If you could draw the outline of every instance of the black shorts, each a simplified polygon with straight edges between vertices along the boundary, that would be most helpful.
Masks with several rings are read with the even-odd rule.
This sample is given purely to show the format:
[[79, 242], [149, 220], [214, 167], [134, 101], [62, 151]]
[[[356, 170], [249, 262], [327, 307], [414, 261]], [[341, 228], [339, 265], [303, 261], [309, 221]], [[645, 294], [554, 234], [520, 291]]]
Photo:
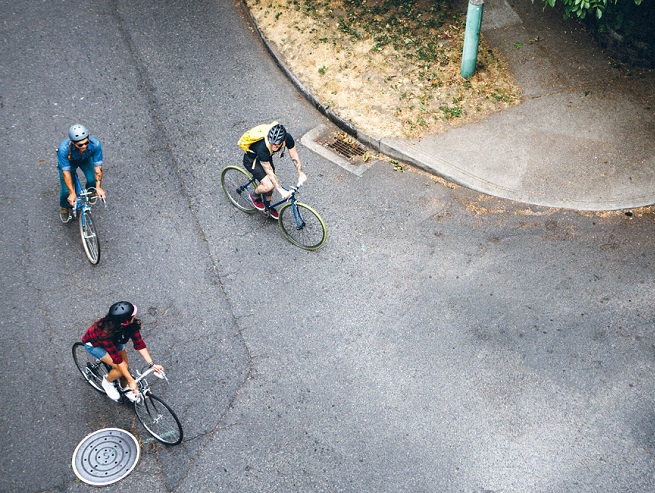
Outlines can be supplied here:
[[[244, 168], [254, 176], [259, 183], [266, 177], [266, 173], [256, 155], [249, 152], [244, 152], [243, 163]], [[275, 168], [271, 162], [271, 164], [274, 172]]]

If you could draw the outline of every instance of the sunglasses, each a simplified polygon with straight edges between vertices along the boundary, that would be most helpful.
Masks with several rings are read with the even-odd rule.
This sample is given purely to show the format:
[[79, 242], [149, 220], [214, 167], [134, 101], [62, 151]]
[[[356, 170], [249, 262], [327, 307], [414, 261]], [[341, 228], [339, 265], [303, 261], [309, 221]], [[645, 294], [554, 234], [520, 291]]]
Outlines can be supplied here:
[[84, 142], [74, 142], [74, 145], [79, 148], [84, 147], [89, 145], [89, 140], [88, 140]]

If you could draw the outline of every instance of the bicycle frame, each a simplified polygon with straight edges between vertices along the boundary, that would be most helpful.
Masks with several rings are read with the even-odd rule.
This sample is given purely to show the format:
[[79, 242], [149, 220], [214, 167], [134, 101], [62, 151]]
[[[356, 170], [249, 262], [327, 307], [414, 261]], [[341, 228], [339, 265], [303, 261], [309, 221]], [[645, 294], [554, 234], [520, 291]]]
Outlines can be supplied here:
[[[144, 373], [137, 372], [138, 375], [135, 381], [137, 384], [140, 396], [140, 399], [143, 399], [143, 396], [150, 393], [150, 386], [149, 382], [144, 378], [156, 371], [152, 368], [148, 368]], [[154, 375], [161, 379], [165, 379], [168, 383], [168, 379], [165, 374], [162, 371], [161, 376], [156, 373]]]
[[[327, 229], [323, 220], [317, 212], [310, 206], [297, 200], [297, 195], [300, 185], [296, 185], [284, 190], [283, 194], [289, 193], [288, 197], [276, 202], [266, 203], [267, 209], [258, 204], [253, 203], [253, 199], [259, 202], [253, 195], [258, 181], [246, 170], [238, 166], [228, 165], [221, 172], [221, 186], [231, 204], [243, 212], [250, 214], [256, 213], [258, 210], [265, 216], [276, 219], [278, 226], [286, 240], [294, 245], [306, 250], [313, 251], [322, 247], [327, 238]], [[271, 212], [275, 210], [277, 214]]]
[[[293, 210], [294, 215], [294, 219], [298, 228], [302, 228], [305, 224], [300, 212], [296, 206], [296, 198], [295, 196], [299, 189], [299, 185], [291, 187], [288, 189], [291, 193], [290, 197], [286, 199], [283, 199], [277, 202], [268, 204], [268, 208], [274, 208], [278, 206], [287, 202], [290, 202]], [[241, 194], [246, 190], [249, 185], [253, 184], [257, 180], [253, 177], [246, 183], [238, 188], [237, 192]], [[247, 200], [250, 200], [249, 195]]]
[[89, 199], [89, 196], [92, 195], [96, 188], [82, 189], [80, 181], [76, 171], [74, 172], [72, 177], [74, 182], [75, 192], [77, 196], [77, 199], [74, 207], [72, 208], [73, 216], [76, 217], [78, 211], [84, 211], [82, 210], [90, 211], [92, 205]]
[[[82, 188], [79, 178], [75, 169], [72, 173], [71, 179], [74, 185], [77, 198], [72, 208], [72, 213], [73, 217], [79, 217], [79, 221], [80, 233], [85, 253], [88, 259], [93, 265], [97, 264], [100, 258], [100, 247], [96, 230], [92, 216], [91, 211], [92, 206], [97, 202], [97, 191], [94, 187], [86, 188]], [[103, 202], [106, 207], [106, 203], [103, 197]]]

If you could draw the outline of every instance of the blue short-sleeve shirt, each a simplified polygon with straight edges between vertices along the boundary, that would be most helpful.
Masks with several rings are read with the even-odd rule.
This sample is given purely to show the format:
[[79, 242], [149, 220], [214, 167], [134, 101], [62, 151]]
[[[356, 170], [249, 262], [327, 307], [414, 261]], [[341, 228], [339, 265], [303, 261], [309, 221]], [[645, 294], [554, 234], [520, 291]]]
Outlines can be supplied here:
[[[95, 167], [101, 166], [103, 162], [102, 148], [99, 140], [89, 135], [89, 145], [83, 155], [72, 143], [70, 139], [66, 139], [60, 143], [58, 150], [58, 166], [61, 171], [70, 171], [72, 167], [76, 168], [89, 162]], [[70, 160], [68, 157], [70, 152]]]

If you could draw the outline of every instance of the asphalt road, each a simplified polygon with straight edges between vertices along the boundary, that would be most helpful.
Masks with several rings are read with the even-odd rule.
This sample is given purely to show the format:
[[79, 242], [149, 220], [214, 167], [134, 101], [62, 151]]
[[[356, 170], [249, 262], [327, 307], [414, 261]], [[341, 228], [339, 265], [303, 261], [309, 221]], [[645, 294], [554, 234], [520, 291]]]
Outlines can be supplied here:
[[[410, 170], [398, 174], [390, 164], [377, 163], [360, 178], [301, 147], [309, 180], [301, 198], [321, 212], [329, 228], [328, 243], [318, 252], [306, 252], [287, 244], [271, 220], [241, 213], [229, 205], [218, 184], [222, 166], [241, 160], [235, 140], [251, 125], [273, 119], [283, 121], [297, 138], [324, 121], [278, 72], [233, 2], [23, 1], [0, 0], [0, 109], [5, 173], [0, 188], [4, 235], [0, 235], [3, 309], [0, 319], [1, 492], [92, 491], [74, 477], [69, 460], [76, 445], [88, 433], [108, 425], [128, 429], [143, 441], [143, 455], [134, 473], [107, 491], [300, 492], [502, 492], [649, 492], [655, 488], [655, 439], [652, 216], [598, 215], [541, 209], [484, 197]], [[145, 338], [156, 360], [167, 368], [171, 382], [156, 389], [174, 408], [184, 423], [185, 442], [169, 449], [151, 441], [128, 407], [114, 404], [88, 387], [71, 361], [70, 346], [117, 299], [134, 300], [143, 315]], [[75, 224], [61, 225], [57, 215], [58, 185], [53, 151], [70, 124], [81, 121], [104, 143], [108, 208], [95, 208], [103, 255], [95, 268], [84, 259]], [[292, 180], [288, 158], [277, 166], [283, 179]]]

